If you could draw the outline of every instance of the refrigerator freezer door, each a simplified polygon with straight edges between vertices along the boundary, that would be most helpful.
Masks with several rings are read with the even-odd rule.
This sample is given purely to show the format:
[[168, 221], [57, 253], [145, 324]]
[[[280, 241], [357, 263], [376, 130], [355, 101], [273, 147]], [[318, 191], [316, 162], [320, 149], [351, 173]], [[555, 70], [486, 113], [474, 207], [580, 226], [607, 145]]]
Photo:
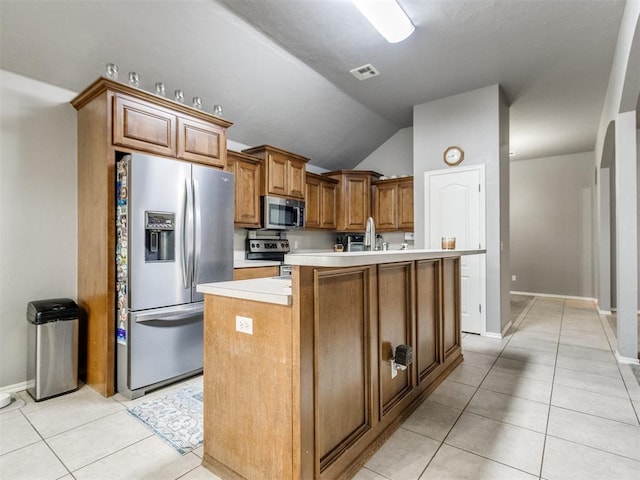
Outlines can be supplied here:
[[[185, 216], [191, 176], [191, 165], [180, 161], [137, 154], [133, 154], [130, 161], [128, 178], [129, 198], [128, 212], [129, 270], [129, 309], [138, 310], [183, 304], [191, 302], [191, 282], [189, 277], [185, 283], [184, 273], [189, 273], [184, 264], [185, 239], [189, 240], [191, 229], [182, 230], [187, 222], [187, 228], [190, 216]], [[173, 251], [168, 255], [172, 260], [152, 262], [145, 260], [145, 247], [147, 239], [145, 212], [163, 212], [175, 214], [175, 230], [173, 234]]]
[[132, 391], [174, 378], [197, 373], [203, 367], [203, 303], [166, 308], [130, 314], [129, 325], [129, 361], [128, 366], [129, 382], [128, 389]]
[[211, 168], [193, 164], [195, 242], [194, 246], [195, 256], [194, 278], [192, 285], [192, 301], [203, 301], [203, 294], [196, 292], [196, 284], [233, 280], [233, 234], [234, 198], [233, 193], [234, 183], [232, 174]]

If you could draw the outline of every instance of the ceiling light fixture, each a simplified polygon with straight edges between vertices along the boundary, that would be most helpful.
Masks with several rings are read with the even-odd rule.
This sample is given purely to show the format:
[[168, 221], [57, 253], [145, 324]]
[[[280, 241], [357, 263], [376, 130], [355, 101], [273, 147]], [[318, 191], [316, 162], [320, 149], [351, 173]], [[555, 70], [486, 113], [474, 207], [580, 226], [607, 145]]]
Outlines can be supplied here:
[[396, 0], [351, 0], [358, 9], [367, 19], [389, 43], [397, 43], [405, 39], [411, 35], [415, 29], [411, 21]]

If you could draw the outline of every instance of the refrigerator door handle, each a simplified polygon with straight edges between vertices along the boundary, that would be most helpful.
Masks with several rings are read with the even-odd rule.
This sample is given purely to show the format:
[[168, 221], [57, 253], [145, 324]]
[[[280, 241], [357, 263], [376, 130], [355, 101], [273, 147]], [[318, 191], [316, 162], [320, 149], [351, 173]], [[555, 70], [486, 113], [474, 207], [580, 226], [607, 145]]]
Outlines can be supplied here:
[[193, 244], [193, 192], [190, 178], [185, 178], [185, 193], [186, 199], [185, 206], [183, 232], [183, 263], [182, 268], [184, 289], [190, 288], [192, 267], [191, 263], [193, 258], [193, 254], [192, 250]]
[[195, 306], [187, 308], [171, 309], [162, 309], [166, 311], [153, 311], [145, 313], [135, 314], [133, 316], [133, 320], [137, 323], [141, 323], [157, 321], [169, 322], [174, 321], [178, 321], [188, 319], [202, 313], [204, 309], [203, 305], [201, 303]]
[[194, 199], [194, 212], [195, 220], [194, 224], [195, 246], [195, 250], [193, 266], [193, 273], [192, 282], [195, 287], [198, 280], [198, 268], [200, 259], [202, 234], [201, 213], [200, 191], [198, 181], [194, 179], [193, 181]]

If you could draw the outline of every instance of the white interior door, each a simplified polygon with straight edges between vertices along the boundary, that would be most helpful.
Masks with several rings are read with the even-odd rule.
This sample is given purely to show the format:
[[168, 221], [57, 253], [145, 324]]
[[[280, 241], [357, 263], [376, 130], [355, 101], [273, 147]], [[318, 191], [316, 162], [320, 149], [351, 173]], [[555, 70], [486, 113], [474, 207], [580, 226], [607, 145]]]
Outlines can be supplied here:
[[[484, 248], [485, 236], [484, 165], [476, 165], [471, 167], [464, 167], [425, 172], [425, 216], [425, 238], [431, 249], [441, 249], [441, 237], [456, 237], [456, 249], [475, 249]], [[485, 309], [485, 255], [461, 256], [461, 323], [463, 332], [486, 334]]]

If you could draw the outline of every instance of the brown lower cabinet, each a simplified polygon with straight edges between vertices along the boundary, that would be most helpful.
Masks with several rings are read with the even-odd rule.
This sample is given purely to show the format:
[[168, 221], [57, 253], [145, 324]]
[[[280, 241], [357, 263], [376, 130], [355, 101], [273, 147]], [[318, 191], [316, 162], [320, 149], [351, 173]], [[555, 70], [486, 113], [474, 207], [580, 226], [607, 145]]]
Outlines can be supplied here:
[[[204, 448], [203, 465], [224, 479], [331, 479], [352, 477], [375, 451], [462, 359], [460, 340], [460, 314], [459, 257], [351, 267], [294, 267], [292, 286], [292, 305], [278, 305], [212, 295], [205, 295], [204, 406]], [[399, 344], [412, 346], [414, 362], [392, 379], [390, 360]], [[237, 332], [234, 320], [238, 315], [253, 318], [253, 335]]]

